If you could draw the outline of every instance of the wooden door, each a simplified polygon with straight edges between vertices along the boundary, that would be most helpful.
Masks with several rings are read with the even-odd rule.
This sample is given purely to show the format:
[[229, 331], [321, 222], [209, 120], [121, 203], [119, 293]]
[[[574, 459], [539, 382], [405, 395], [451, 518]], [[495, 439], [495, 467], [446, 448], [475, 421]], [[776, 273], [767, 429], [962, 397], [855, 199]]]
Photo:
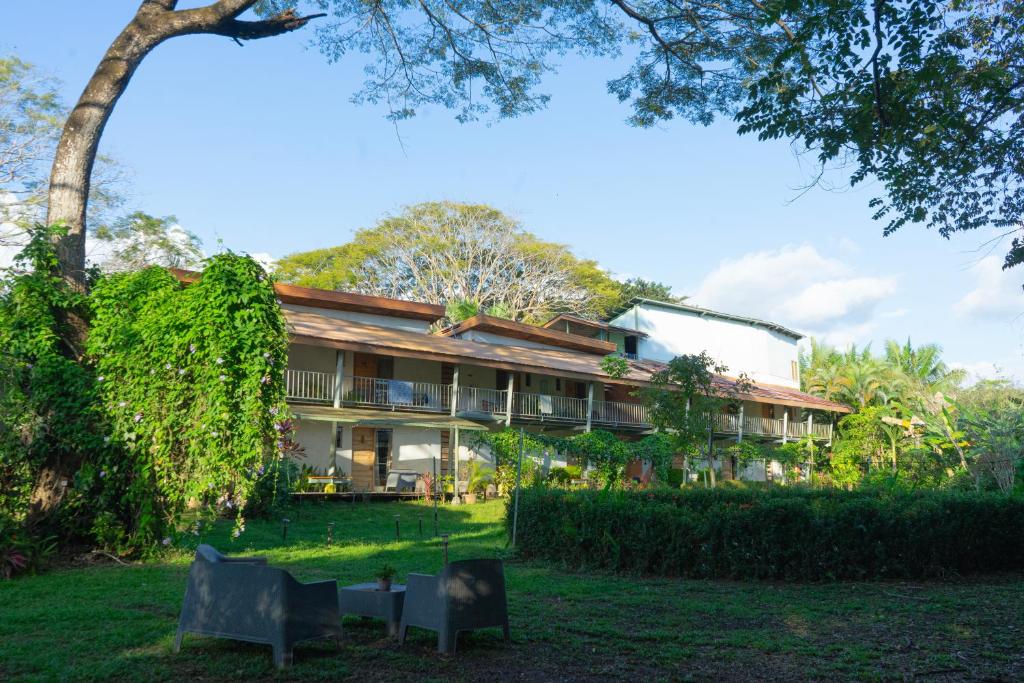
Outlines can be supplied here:
[[356, 377], [373, 378], [378, 378], [378, 358], [374, 355], [359, 353], [355, 353], [353, 361], [353, 373]]
[[376, 432], [375, 428], [356, 427], [352, 428], [352, 487], [354, 491], [372, 491], [374, 486], [374, 477], [373, 473], [375, 458]]
[[774, 419], [774, 406], [771, 404], [762, 404], [761, 407], [762, 417], [768, 419]]

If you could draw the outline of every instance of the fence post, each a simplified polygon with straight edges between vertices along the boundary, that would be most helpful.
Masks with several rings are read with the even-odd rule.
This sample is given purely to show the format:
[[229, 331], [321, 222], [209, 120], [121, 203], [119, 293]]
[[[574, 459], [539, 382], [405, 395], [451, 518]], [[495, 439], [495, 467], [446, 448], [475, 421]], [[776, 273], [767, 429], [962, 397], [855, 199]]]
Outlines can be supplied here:
[[518, 513], [518, 507], [521, 484], [521, 475], [525, 436], [524, 429], [522, 426], [520, 429], [520, 443], [517, 469], [515, 495], [514, 501], [513, 520], [512, 538], [511, 545], [515, 548], [516, 540]]

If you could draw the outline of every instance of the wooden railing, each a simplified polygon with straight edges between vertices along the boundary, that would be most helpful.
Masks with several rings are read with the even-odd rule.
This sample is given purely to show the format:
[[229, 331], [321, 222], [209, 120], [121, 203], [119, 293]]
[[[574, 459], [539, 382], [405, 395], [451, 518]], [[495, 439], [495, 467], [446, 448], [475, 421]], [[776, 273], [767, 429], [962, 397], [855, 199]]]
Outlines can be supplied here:
[[[345, 378], [342, 394], [342, 404], [427, 411], [444, 413], [451, 411], [452, 385], [412, 381], [359, 377]], [[554, 421], [581, 425], [587, 423], [587, 400], [571, 397], [514, 392], [512, 398], [512, 417], [519, 420]], [[301, 402], [330, 403], [334, 401], [335, 375], [330, 373], [288, 369], [285, 374], [287, 399]], [[589, 421], [596, 426], [649, 427], [648, 406], [636, 403], [593, 401]], [[459, 387], [457, 412], [505, 416], [507, 409], [507, 391], [487, 388]], [[782, 419], [752, 416], [743, 416], [742, 421], [743, 435], [782, 439], [784, 428], [786, 440], [798, 440], [808, 435], [808, 423], [803, 420], [790, 420], [786, 425]], [[740, 433], [740, 415], [717, 413], [709, 416], [715, 433], [731, 435]], [[832, 425], [828, 423], [812, 423], [811, 432], [815, 439], [832, 439]]]
[[591, 420], [594, 424], [605, 425], [649, 426], [647, 406], [643, 404], [618, 402], [594, 401]]
[[[744, 416], [743, 421], [743, 434], [747, 435], [782, 439], [785, 426], [786, 440], [797, 440], [805, 437], [808, 433], [808, 423], [802, 420], [798, 421], [789, 420], [787, 424], [783, 419], [749, 416]], [[711, 415], [715, 433], [724, 434], [739, 434], [740, 416], [733, 414], [719, 414]], [[811, 423], [813, 438], [822, 439], [832, 439], [832, 425], [828, 423]]]

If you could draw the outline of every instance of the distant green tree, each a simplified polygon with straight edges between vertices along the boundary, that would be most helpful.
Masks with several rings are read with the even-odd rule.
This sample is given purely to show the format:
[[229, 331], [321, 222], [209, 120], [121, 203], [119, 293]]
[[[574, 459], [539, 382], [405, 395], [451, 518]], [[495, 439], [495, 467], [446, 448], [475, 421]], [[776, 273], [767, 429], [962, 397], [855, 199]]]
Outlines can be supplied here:
[[174, 216], [157, 217], [138, 211], [119, 219], [109, 226], [101, 226], [94, 232], [95, 239], [103, 248], [99, 264], [102, 270], [108, 272], [120, 272], [138, 270], [153, 265], [188, 269], [198, 267], [204, 257], [201, 247], [201, 241], [195, 234], [182, 228]]
[[[711, 426], [710, 420], [726, 405], [735, 402], [740, 394], [749, 388], [749, 381], [743, 376], [736, 384], [724, 385], [717, 378], [728, 370], [726, 366], [717, 364], [708, 353], [681, 355], [669, 361], [666, 367], [652, 375], [650, 386], [640, 389], [638, 394], [649, 409], [649, 419], [658, 432], [667, 435], [673, 442], [674, 450], [687, 456], [699, 453], [708, 442]], [[716, 485], [713, 465], [710, 469], [711, 483]], [[711, 465], [714, 453], [705, 451]]]
[[671, 286], [660, 282], [638, 278], [629, 278], [621, 283], [618, 295], [606, 312], [609, 315], [620, 310], [637, 298], [641, 298], [671, 303], [681, 302], [687, 298], [686, 296], [678, 296], [673, 294]]
[[358, 231], [351, 242], [336, 247], [289, 255], [280, 260], [275, 274], [280, 280], [306, 286], [345, 290], [456, 307], [457, 320], [482, 311], [505, 318], [538, 322], [560, 312], [593, 317], [603, 311], [618, 292], [618, 284], [592, 261], [577, 258], [566, 246], [542, 241], [511, 218], [490, 206], [445, 202], [430, 202], [407, 207], [400, 214], [382, 219], [375, 227]]

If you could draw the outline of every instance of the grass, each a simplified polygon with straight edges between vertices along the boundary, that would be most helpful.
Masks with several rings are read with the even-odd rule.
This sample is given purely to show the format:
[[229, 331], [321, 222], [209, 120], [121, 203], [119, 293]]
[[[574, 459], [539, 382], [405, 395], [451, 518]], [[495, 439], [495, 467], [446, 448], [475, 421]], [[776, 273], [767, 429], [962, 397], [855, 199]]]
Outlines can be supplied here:
[[[943, 582], [802, 584], [715, 582], [572, 573], [553, 566], [509, 560], [506, 565], [513, 644], [505, 648], [496, 629], [461, 635], [456, 657], [436, 655], [434, 634], [413, 629], [405, 648], [385, 636], [381, 621], [346, 621], [347, 641], [339, 648], [326, 642], [297, 646], [294, 667], [280, 674], [271, 667], [269, 647], [187, 635], [181, 654], [170, 652], [191, 553], [180, 549], [158, 560], [130, 566], [110, 565], [71, 568], [0, 584], [0, 680], [192, 680], [355, 679], [362, 681], [441, 680], [587, 680], [904, 679], [1024, 679], [1024, 577], [1018, 575]], [[210, 530], [202, 539], [230, 553], [259, 553], [303, 580], [335, 578], [342, 584], [371, 580], [376, 569], [386, 562], [397, 568], [399, 582], [409, 571], [434, 572], [443, 564], [439, 542], [433, 537], [432, 509], [423, 503], [309, 504], [289, 510], [288, 542], [283, 542], [280, 522], [251, 520], [242, 539], [232, 542], [227, 523]], [[440, 509], [440, 529], [451, 532], [450, 559], [506, 555], [502, 502]], [[326, 524], [335, 521], [335, 546], [325, 547]], [[402, 540], [395, 540], [394, 515], [400, 515]]]

